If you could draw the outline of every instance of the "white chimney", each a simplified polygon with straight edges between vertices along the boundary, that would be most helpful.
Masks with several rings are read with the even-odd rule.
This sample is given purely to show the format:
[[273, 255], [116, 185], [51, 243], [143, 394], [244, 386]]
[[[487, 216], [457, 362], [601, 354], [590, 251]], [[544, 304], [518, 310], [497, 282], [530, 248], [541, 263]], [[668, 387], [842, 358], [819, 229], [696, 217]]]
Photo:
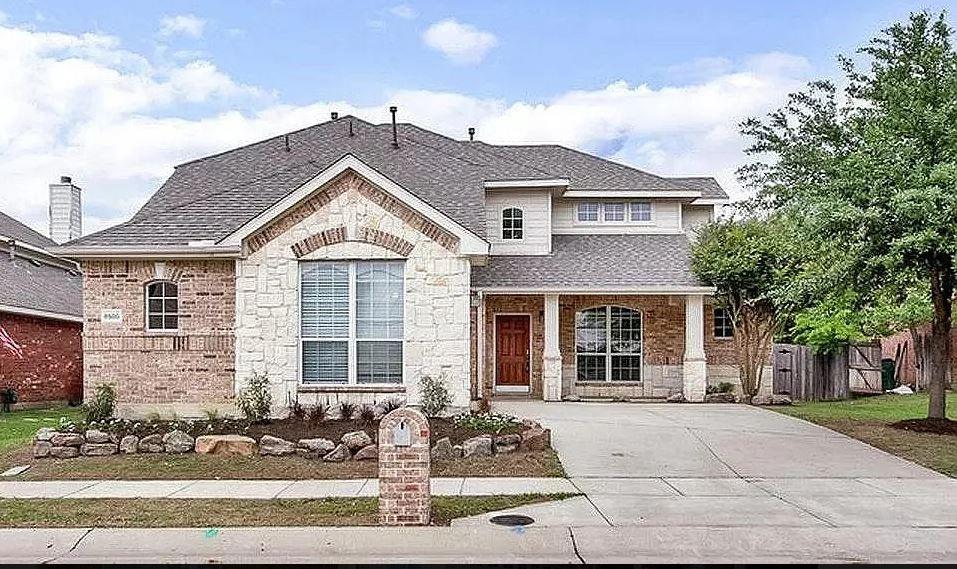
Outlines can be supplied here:
[[82, 232], [81, 188], [75, 186], [70, 176], [61, 176], [59, 183], [49, 184], [49, 234], [51, 239], [59, 244], [79, 238]]

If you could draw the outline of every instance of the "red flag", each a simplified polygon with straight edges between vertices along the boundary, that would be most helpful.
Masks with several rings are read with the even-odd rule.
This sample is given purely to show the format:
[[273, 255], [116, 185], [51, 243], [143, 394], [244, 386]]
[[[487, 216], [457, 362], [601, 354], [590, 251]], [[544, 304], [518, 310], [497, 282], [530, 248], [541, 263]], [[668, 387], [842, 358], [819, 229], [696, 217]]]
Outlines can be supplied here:
[[0, 326], [0, 346], [12, 352], [18, 359], [23, 359], [23, 354], [21, 346], [16, 342], [2, 326]]

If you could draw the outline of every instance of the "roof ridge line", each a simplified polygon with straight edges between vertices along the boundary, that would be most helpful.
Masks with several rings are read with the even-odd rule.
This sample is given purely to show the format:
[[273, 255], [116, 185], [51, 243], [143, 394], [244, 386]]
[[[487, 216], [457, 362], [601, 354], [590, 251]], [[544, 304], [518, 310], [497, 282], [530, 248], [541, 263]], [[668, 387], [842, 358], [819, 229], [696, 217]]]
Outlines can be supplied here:
[[[581, 155], [600, 160], [611, 164], [629, 169], [667, 182], [668, 178], [619, 162], [601, 156], [558, 144], [553, 144], [553, 146], [567, 150], [575, 153]], [[672, 189], [686, 189], [678, 186]]]

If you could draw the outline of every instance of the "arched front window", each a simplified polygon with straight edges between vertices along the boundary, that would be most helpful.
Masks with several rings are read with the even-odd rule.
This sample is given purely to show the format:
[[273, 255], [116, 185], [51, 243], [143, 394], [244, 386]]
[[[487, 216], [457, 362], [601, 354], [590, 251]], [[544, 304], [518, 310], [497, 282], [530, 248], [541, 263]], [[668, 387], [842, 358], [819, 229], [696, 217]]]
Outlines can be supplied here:
[[178, 330], [178, 287], [175, 283], [168, 281], [155, 281], [146, 286], [146, 322], [147, 330], [156, 331]]
[[502, 240], [519, 240], [523, 239], [523, 211], [519, 208], [505, 208], [502, 213]]
[[642, 316], [638, 311], [616, 306], [602, 306], [576, 312], [575, 330], [576, 334], [576, 361], [578, 381], [642, 381]]

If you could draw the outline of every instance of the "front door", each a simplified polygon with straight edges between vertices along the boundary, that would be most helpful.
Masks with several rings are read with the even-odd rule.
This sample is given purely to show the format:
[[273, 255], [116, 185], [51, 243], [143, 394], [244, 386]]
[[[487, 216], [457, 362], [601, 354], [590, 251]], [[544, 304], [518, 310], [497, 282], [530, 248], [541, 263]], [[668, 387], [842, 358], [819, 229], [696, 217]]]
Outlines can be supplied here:
[[496, 390], [501, 391], [512, 391], [527, 392], [529, 387], [530, 367], [530, 317], [526, 315], [498, 315], [496, 321], [497, 328], [496, 333]]

